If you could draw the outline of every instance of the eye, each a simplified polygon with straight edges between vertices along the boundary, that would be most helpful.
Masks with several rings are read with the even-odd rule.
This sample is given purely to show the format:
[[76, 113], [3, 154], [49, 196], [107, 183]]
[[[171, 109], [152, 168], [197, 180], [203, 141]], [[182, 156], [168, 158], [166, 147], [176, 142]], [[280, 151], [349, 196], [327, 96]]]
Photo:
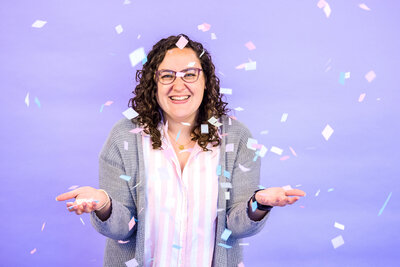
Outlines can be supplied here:
[[160, 77], [163, 79], [168, 79], [173, 78], [173, 75], [169, 74], [164, 74]]

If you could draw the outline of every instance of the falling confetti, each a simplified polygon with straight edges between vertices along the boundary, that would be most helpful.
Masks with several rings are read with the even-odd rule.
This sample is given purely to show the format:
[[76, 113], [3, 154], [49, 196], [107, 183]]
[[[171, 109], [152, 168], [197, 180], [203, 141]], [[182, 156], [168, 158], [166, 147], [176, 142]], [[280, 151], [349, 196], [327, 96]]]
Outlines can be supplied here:
[[37, 250], [35, 247], [34, 249], [30, 251], [30, 254], [34, 254]]
[[82, 218], [80, 216], [80, 221], [81, 221], [84, 226], [85, 224]]
[[289, 147], [290, 150], [295, 157], [297, 157], [297, 155], [293, 148], [291, 147]]
[[392, 191], [388, 196], [384, 204], [380, 210], [378, 214], [379, 217], [383, 212], [383, 211], [385, 208], [392, 194]]
[[115, 29], [118, 35], [119, 34], [123, 32], [123, 30], [122, 25], [117, 25], [115, 28]]
[[358, 101], [361, 102], [363, 101], [366, 95], [366, 93], [362, 93], [359, 97]]
[[246, 46], [248, 50], [252, 50], [256, 49], [255, 45], [250, 41], [246, 43], [245, 46]]
[[131, 120], [131, 119], [136, 117], [137, 115], [138, 117], [138, 113], [134, 110], [131, 108], [129, 108], [122, 113], [127, 119]]
[[29, 102], [30, 104], [29, 99], [29, 92], [28, 92], [25, 98], [25, 103], [27, 106], [28, 108], [29, 106]]
[[288, 113], [283, 113], [281, 118], [281, 122], [286, 122], [288, 117]]
[[215, 33], [211, 33], [211, 38], [212, 40], [216, 40], [217, 38], [216, 34]]
[[283, 150], [275, 146], [272, 146], [270, 150], [272, 152], [278, 155], [282, 155], [283, 151]]
[[40, 109], [41, 105], [41, 104], [38, 98], [36, 96], [34, 100], [35, 102]]
[[232, 95], [232, 89], [228, 88], [220, 88], [220, 94], [223, 94]]
[[317, 5], [321, 10], [322, 8], [327, 18], [329, 18], [331, 13], [331, 9], [328, 3], [324, 0], [320, 0], [317, 4]]
[[135, 67], [138, 63], [142, 62], [143, 63], [146, 59], [147, 61], [145, 51], [143, 47], [140, 47], [129, 54], [129, 57], [132, 67]]
[[332, 244], [335, 249], [343, 245], [344, 243], [343, 237], [340, 235], [336, 237], [331, 240]]
[[178, 41], [177, 41], [176, 45], [179, 49], [183, 49], [186, 45], [188, 42], [188, 40], [183, 36], [182, 35]]
[[250, 62], [245, 64], [245, 69], [246, 71], [251, 70], [256, 70], [256, 62], [254, 61]]
[[335, 222], [334, 225], [334, 227], [339, 229], [344, 230], [345, 226], [342, 224]]
[[366, 80], [370, 83], [376, 78], [376, 75], [374, 71], [372, 70], [368, 72], [365, 76]]
[[360, 5], [359, 3], [359, 7], [364, 10], [369, 11], [370, 11], [370, 9], [365, 3], [361, 3]]
[[208, 23], [204, 23], [202, 24], [201, 24], [197, 26], [198, 30], [200, 30], [204, 32], [208, 31], [209, 29], [210, 31], [211, 25], [207, 24]]
[[284, 161], [290, 158], [290, 156], [288, 155], [284, 156], [279, 159], [282, 161]]
[[234, 108], [234, 110], [238, 111], [242, 111], [245, 110], [241, 107], [236, 107], [238, 108]]
[[41, 231], [43, 232], [46, 222], [44, 222], [42, 226]]
[[31, 26], [34, 28], [41, 28], [48, 22], [46, 21], [40, 20], [36, 20]]
[[322, 134], [326, 141], [328, 141], [331, 136], [332, 135], [334, 131], [332, 127], [331, 127], [328, 123], [322, 132]]

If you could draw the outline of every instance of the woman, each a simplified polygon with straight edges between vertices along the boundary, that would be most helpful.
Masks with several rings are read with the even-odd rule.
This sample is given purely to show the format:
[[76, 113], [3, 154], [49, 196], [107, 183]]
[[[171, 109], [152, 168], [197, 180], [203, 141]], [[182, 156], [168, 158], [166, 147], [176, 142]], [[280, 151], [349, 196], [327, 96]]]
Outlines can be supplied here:
[[[188, 36], [182, 34], [160, 40], [149, 53], [142, 70], [137, 71], [136, 78], [138, 83], [129, 104], [139, 115], [132, 119], [121, 119], [113, 128], [101, 152], [99, 162], [100, 189], [82, 187], [58, 196], [58, 201], [75, 198], [75, 203], [67, 202], [67, 208], [78, 215], [90, 211], [92, 224], [96, 230], [107, 237], [104, 266], [220, 266], [237, 266], [242, 260], [242, 252], [239, 243], [240, 239], [254, 235], [262, 229], [272, 207], [292, 204], [306, 193], [297, 189], [287, 191], [278, 187], [257, 190], [259, 183], [260, 159], [256, 157], [254, 149], [246, 147], [251, 134], [243, 124], [227, 116], [226, 103], [222, 101], [219, 91], [219, 83], [210, 55], [200, 43], [190, 40]], [[176, 46], [179, 40], [188, 41], [184, 48]]]

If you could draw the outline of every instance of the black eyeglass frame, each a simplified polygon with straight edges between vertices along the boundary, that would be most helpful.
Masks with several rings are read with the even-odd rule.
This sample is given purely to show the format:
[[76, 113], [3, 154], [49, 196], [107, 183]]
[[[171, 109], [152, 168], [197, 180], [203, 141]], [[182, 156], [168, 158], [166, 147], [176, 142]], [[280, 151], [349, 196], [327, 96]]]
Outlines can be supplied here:
[[[179, 72], [181, 73], [185, 73], [190, 70], [196, 70], [197, 72], [197, 79], [194, 81], [187, 81], [184, 79], [184, 75], [179, 77], [185, 82], [188, 83], [193, 83], [198, 81], [200, 74], [201, 71], [203, 71], [202, 69], [192, 67], [194, 68], [187, 68], [183, 70], [177, 72], [177, 71], [166, 69], [162, 69], [155, 72], [155, 81], [158, 82], [159, 82], [164, 85], [168, 85], [173, 83], [176, 80], [177, 76], [176, 74]], [[168, 83], [162, 83], [159, 78], [160, 73], [164, 71], [167, 71], [174, 75], [174, 77], [172, 81]]]

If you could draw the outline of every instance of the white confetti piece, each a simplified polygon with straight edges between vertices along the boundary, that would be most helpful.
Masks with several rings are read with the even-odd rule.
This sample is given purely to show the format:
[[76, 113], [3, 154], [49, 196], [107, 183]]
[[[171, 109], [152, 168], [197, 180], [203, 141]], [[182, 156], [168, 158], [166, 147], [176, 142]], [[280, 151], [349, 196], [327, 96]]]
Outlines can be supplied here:
[[368, 11], [372, 10], [364, 3], [360, 3], [362, 4], [359, 4], [359, 7], [364, 10]]
[[182, 49], [187, 45], [188, 41], [184, 36], [181, 36], [177, 42], [176, 45], [179, 49]]
[[211, 38], [212, 40], [216, 40], [217, 38], [216, 34], [215, 33], [211, 33]]
[[285, 185], [287, 186], [282, 186], [282, 187], [286, 192], [287, 190], [291, 190], [294, 189], [290, 186], [292, 185]]
[[226, 189], [227, 188], [232, 188], [232, 184], [229, 182], [222, 182], [220, 183], [221, 187], [222, 188]]
[[124, 150], [128, 150], [129, 146], [129, 143], [126, 141], [124, 141]]
[[143, 62], [146, 58], [146, 56], [145, 51], [143, 47], [140, 47], [129, 54], [129, 57], [132, 67], [135, 67], [138, 63]]
[[281, 122], [286, 122], [288, 117], [288, 113], [283, 113], [281, 118]]
[[190, 64], [189, 62], [187, 66], [189, 67], [193, 67], [194, 66], [196, 62], [190, 62]]
[[250, 171], [250, 168], [247, 168], [240, 164], [239, 163], [239, 168], [240, 168], [242, 172], [246, 172]]
[[29, 99], [29, 92], [28, 92], [25, 98], [25, 103], [27, 106], [28, 108], [29, 106], [29, 102], [30, 104]]
[[256, 70], [256, 62], [254, 61], [252, 62], [246, 63], [245, 65], [245, 69], [246, 71], [251, 70]]
[[228, 144], [226, 146], [226, 152], [233, 152], [234, 150], [234, 144], [232, 143]]
[[230, 200], [230, 192], [225, 192], [225, 196], [226, 200]]
[[212, 26], [206, 23], [202, 23], [204, 24], [201, 24], [197, 26], [198, 30], [200, 30], [204, 32], [208, 31], [211, 27]]
[[252, 50], [256, 49], [255, 44], [254, 46], [253, 42], [250, 41], [246, 43], [245, 46], [246, 46], [248, 50]]
[[259, 142], [257, 140], [252, 138], [248, 138], [247, 145], [246, 145], [248, 149], [254, 150], [255, 151], [256, 149], [254, 145], [255, 145]]
[[119, 34], [123, 32], [123, 30], [122, 25], [117, 25], [115, 28], [115, 29], [118, 35]]
[[[244, 263], [242, 262], [241, 261], [238, 265], [238, 267], [245, 267]], [[242, 242], [241, 244], [243, 244]], [[239, 245], [240, 245], [240, 244], [239, 243]]]
[[376, 77], [376, 75], [374, 71], [373, 70], [369, 71], [365, 76], [365, 78], [369, 83], [372, 82]]
[[337, 222], [335, 222], [334, 225], [334, 227], [339, 229], [344, 230], [345, 226], [344, 225]]
[[37, 250], [35, 247], [34, 249], [30, 251], [30, 254], [34, 254]]
[[80, 216], [80, 221], [81, 221], [84, 226], [85, 224], [82, 218]]
[[340, 235], [336, 237], [331, 240], [332, 244], [335, 249], [343, 245], [344, 243], [343, 237]]
[[270, 150], [272, 152], [278, 155], [282, 155], [283, 151], [283, 150], [275, 146], [272, 146]]
[[42, 226], [41, 230], [43, 233], [43, 231], [45, 227], [46, 222], [44, 222]]
[[127, 267], [135, 267], [139, 266], [139, 265], [136, 259], [134, 258], [126, 262], [125, 263]]
[[349, 79], [350, 77], [350, 72], [346, 72], [344, 75], [344, 77], [345, 79]]
[[208, 124], [201, 124], [201, 133], [204, 134], [208, 134], [209, 133]]
[[251, 244], [247, 243], [239, 243], [240, 246], [249, 246]]
[[46, 21], [40, 20], [36, 20], [31, 26], [34, 28], [41, 28], [48, 22]]
[[366, 95], [366, 93], [362, 93], [359, 97], [358, 101], [361, 102], [363, 101]]
[[269, 132], [268, 130], [264, 130], [259, 133], [263, 135], [270, 133]]
[[238, 108], [233, 108], [237, 111], [243, 111], [245, 109], [241, 107], [236, 107]]
[[259, 154], [257, 154], [261, 157], [264, 157], [268, 150], [264, 145], [262, 145], [260, 151], [259, 149]]
[[223, 94], [232, 95], [232, 89], [228, 88], [220, 88], [220, 93]]
[[320, 0], [317, 4], [317, 5], [321, 10], [322, 8], [327, 18], [329, 18], [329, 17], [331, 13], [331, 9], [328, 3], [324, 0]]
[[218, 127], [222, 126], [222, 122], [221, 124], [215, 117], [211, 117], [208, 121], [209, 123], [217, 127]]
[[138, 116], [138, 113], [134, 110], [131, 108], [129, 108], [123, 112], [122, 113], [126, 118], [130, 120]]
[[124, 0], [124, 3], [122, 4], [127, 5], [131, 3], [131, 1], [129, 0]]
[[322, 134], [326, 141], [328, 141], [331, 136], [332, 135], [334, 131], [332, 127], [331, 127], [328, 123], [322, 132]]
[[71, 190], [75, 189], [79, 187], [78, 185], [74, 185], [70, 187], [67, 189]]
[[180, 123], [186, 126], [190, 126], [191, 124], [186, 122], [182, 122]]
[[320, 188], [316, 193], [315, 196], [318, 196], [320, 192]]
[[118, 240], [118, 243], [123, 244], [129, 243], [130, 241], [129, 240], [125, 241], [121, 240]]

